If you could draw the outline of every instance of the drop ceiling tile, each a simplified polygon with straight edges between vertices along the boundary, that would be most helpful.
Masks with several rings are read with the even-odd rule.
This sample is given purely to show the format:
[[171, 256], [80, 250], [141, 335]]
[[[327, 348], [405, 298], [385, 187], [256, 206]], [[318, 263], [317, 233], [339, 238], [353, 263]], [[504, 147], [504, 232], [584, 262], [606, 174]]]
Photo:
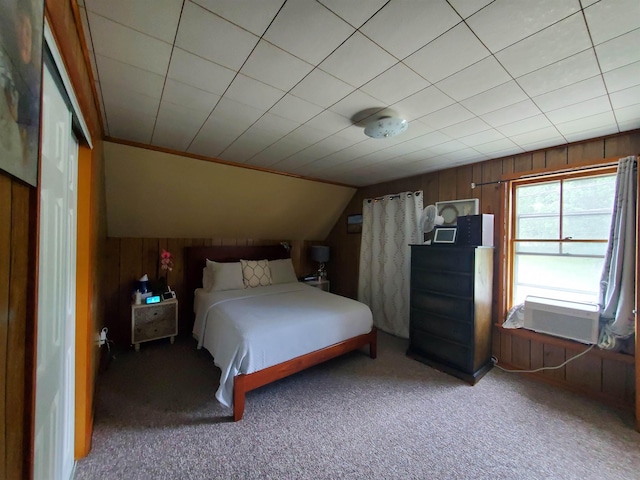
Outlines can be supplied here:
[[244, 163], [252, 157], [277, 141], [279, 135], [252, 127], [245, 132], [233, 143], [226, 148], [219, 156], [222, 159], [238, 163]]
[[345, 139], [349, 140], [355, 144], [362, 142], [369, 138], [364, 133], [364, 129], [360, 126], [356, 125], [352, 125], [333, 134]]
[[332, 112], [337, 113], [356, 122], [360, 120], [363, 112], [369, 112], [371, 109], [378, 110], [383, 107], [380, 101], [367, 94], [360, 90], [356, 90], [329, 108]]
[[191, 0], [195, 3], [235, 24], [248, 30], [258, 36], [262, 35], [283, 4], [285, 0], [260, 0], [260, 8], [256, 8], [256, 4], [251, 1], [223, 0]]
[[298, 152], [307, 146], [301, 143], [288, 140], [285, 137], [268, 147], [251, 158], [247, 163], [254, 165], [258, 165], [266, 167], [269, 167], [282, 160]]
[[458, 151], [467, 149], [469, 146], [457, 140], [452, 140], [447, 142], [429, 147], [429, 151], [434, 155], [440, 155], [448, 153], [452, 153]]
[[636, 85], [636, 86], [621, 90], [610, 95], [612, 106], [616, 109], [640, 103], [640, 85]]
[[620, 132], [623, 132], [640, 128], [640, 119], [636, 119], [634, 120], [621, 122], [620, 120], [618, 123], [618, 128]]
[[288, 140], [293, 142], [297, 142], [305, 144], [305, 147], [313, 144], [329, 136], [331, 134], [326, 131], [314, 128], [303, 124], [295, 130], [290, 133], [284, 138]]
[[392, 108], [397, 111], [399, 115], [409, 121], [422, 117], [448, 106], [454, 103], [455, 101], [434, 86], [431, 86], [393, 105]]
[[304, 124], [308, 127], [326, 132], [329, 134], [333, 134], [352, 125], [350, 120], [343, 116], [328, 110], [327, 109]]
[[207, 120], [197, 135], [188, 148], [188, 152], [215, 158], [244, 132], [248, 126], [242, 124], [238, 122], [229, 122], [219, 115], [212, 115]]
[[614, 111], [616, 118], [619, 123], [623, 122], [640, 121], [640, 103], [636, 103], [636, 104], [628, 106], [614, 109]]
[[251, 129], [258, 129], [277, 134], [279, 138], [284, 136], [291, 132], [301, 125], [301, 122], [295, 121], [278, 116], [271, 113], [265, 113], [262, 117], [255, 122]]
[[456, 139], [471, 135], [491, 129], [489, 125], [479, 118], [476, 117], [442, 129], [441, 131], [450, 137]]
[[610, 126], [601, 127], [584, 131], [567, 134], [564, 135], [568, 142], [577, 142], [582, 140], [591, 139], [598, 137], [615, 134], [619, 131], [616, 125], [608, 125]]
[[388, 0], [369, 0], [365, 2], [346, 2], [343, 0], [317, 0], [322, 4], [353, 26], [358, 28], [382, 7]]
[[604, 95], [596, 98], [558, 109], [546, 112], [546, 116], [555, 124], [558, 124], [580, 119], [581, 117], [589, 116], [611, 111], [611, 106], [608, 95]]
[[501, 65], [498, 63], [494, 57], [489, 57], [437, 83], [436, 86], [442, 91], [454, 99], [460, 101], [478, 94], [511, 80], [511, 78]]
[[512, 80], [489, 90], [462, 101], [461, 104], [476, 115], [481, 115], [493, 111], [518, 103], [527, 99], [528, 97], [516, 82]]
[[171, 79], [167, 79], [164, 89], [162, 98], [163, 102], [166, 101], [174, 104], [181, 105], [186, 108], [196, 111], [203, 111], [209, 113], [213, 109], [221, 96], [188, 85]]
[[178, 47], [233, 70], [238, 71], [258, 41], [258, 37], [191, 2], [185, 2], [175, 43]]
[[165, 75], [168, 67], [172, 49], [171, 44], [163, 42], [157, 39], [131, 29], [95, 14], [89, 13], [89, 19], [91, 27], [91, 34], [94, 41], [94, 50], [96, 54], [102, 55], [156, 74]]
[[462, 20], [445, 0], [431, 0], [427, 2], [390, 2], [363, 26], [360, 30], [379, 45], [399, 59], [403, 59], [454, 26]]
[[224, 97], [265, 111], [269, 109], [279, 101], [285, 94], [283, 91], [266, 84], [253, 79], [242, 74], [238, 74], [232, 81], [224, 95]]
[[369, 82], [360, 88], [363, 91], [387, 104], [393, 104], [429, 86], [430, 83], [403, 64], [398, 63]]
[[290, 94], [287, 94], [282, 98], [268, 111], [273, 114], [288, 119], [303, 123], [309, 120], [324, 110], [315, 104], [308, 102]]
[[320, 106], [327, 108], [346, 96], [356, 89], [354, 87], [318, 69], [315, 69], [292, 89], [289, 93]]
[[420, 117], [420, 121], [433, 128], [434, 129], [442, 129], [446, 127], [469, 119], [475, 116], [460, 104], [456, 103], [454, 104], [427, 115]]
[[637, 0], [617, 0], [613, 1], [601, 1], [590, 6], [584, 10], [584, 12], [592, 39], [594, 46], [611, 39], [635, 29], [639, 27], [640, 11], [640, 2]]
[[494, 0], [449, 0], [449, 2], [463, 19], [465, 19], [469, 17], [483, 8]]
[[161, 96], [164, 83], [164, 77], [160, 75], [120, 62], [104, 56], [97, 55], [96, 59], [98, 71], [100, 75], [99, 79], [101, 84], [111, 84], [159, 99]]
[[505, 138], [474, 146], [474, 149], [482, 153], [490, 156], [496, 158], [524, 153], [524, 150], [508, 139]]
[[533, 98], [534, 101], [543, 112], [549, 111], [585, 101], [600, 96], [607, 94], [602, 77], [597, 76]]
[[525, 150], [529, 151], [552, 146], [564, 144], [566, 143], [565, 139], [559, 132], [556, 127], [548, 127], [542, 129], [511, 136], [510, 139]]
[[154, 124], [156, 117], [143, 114], [135, 110], [127, 109], [116, 107], [107, 108], [107, 116], [110, 126], [110, 135], [115, 138], [133, 141], [146, 144], [150, 143]]
[[266, 42], [261, 40], [255, 49], [251, 54], [241, 69], [241, 73], [267, 84], [287, 92], [312, 70], [313, 66], [274, 46]]
[[536, 106], [534, 102], [530, 100], [526, 100], [516, 104], [482, 115], [481, 118], [491, 126], [496, 127], [528, 118], [542, 113], [540, 109]]
[[640, 61], [638, 61], [608, 72], [603, 75], [607, 89], [609, 93], [615, 92], [621, 90], [640, 84]]
[[402, 61], [430, 82], [435, 83], [487, 57], [490, 53], [465, 24], [461, 23], [439, 37]]
[[274, 164], [272, 167], [280, 171], [284, 171], [297, 172], [298, 169], [320, 158], [322, 156], [316, 151], [314, 151], [308, 148], [301, 150]]
[[249, 127], [262, 116], [266, 112], [223, 97], [216, 106], [211, 116], [212, 121], [219, 119], [235, 127], [234, 130], [238, 129], [242, 132]]
[[591, 42], [582, 15], [576, 14], [548, 28], [502, 50], [495, 55], [512, 76], [516, 78], [576, 54], [591, 47]]
[[539, 114], [525, 119], [505, 124], [496, 128], [497, 130], [507, 137], [545, 128], [552, 126], [552, 125], [548, 118], [543, 114]]
[[355, 87], [359, 87], [395, 64], [397, 60], [357, 31], [343, 44], [318, 66], [323, 70]]
[[[476, 147], [483, 144], [497, 141], [506, 140], [504, 135], [495, 129], [490, 129], [467, 136], [463, 137], [458, 137], [461, 142], [468, 146], [472, 147]], [[479, 150], [478, 148], [475, 149]]]
[[160, 99], [136, 92], [110, 83], [103, 83], [101, 86], [102, 96], [107, 112], [116, 107], [121, 110], [127, 110], [139, 112], [142, 115], [156, 117], [160, 103]]
[[640, 61], [640, 48], [637, 47], [640, 45], [640, 27], [638, 29], [603, 43], [595, 47], [596, 53], [602, 72], [607, 72], [612, 70], [635, 62]]
[[593, 49], [589, 49], [582, 52], [547, 66], [518, 78], [517, 81], [524, 91], [531, 97], [540, 95], [595, 76], [600, 74], [598, 63]]
[[450, 142], [453, 138], [445, 133], [438, 131], [434, 131], [413, 139], [406, 142], [409, 146], [416, 146], [420, 148], [427, 148], [431, 147], [445, 143]]
[[467, 20], [470, 27], [490, 50], [495, 53], [529, 36], [534, 34], [579, 11], [580, 5], [578, 0], [565, 1], [559, 2], [555, 0], [540, 0], [533, 2], [515, 2], [507, 0], [497, 0]]
[[172, 44], [175, 38], [183, 2], [182, 0], [157, 0], [153, 2], [153, 15], [149, 15], [147, 2], [143, 1], [119, 0], [111, 0], [107, 2], [99, 0], [87, 0], [87, 6], [88, 10], [135, 30], [168, 43]]
[[355, 31], [353, 27], [329, 10], [314, 0], [297, 0], [293, 2], [287, 2], [267, 30], [263, 38], [290, 53], [314, 65], [320, 62], [349, 37]]
[[610, 111], [608, 112], [602, 113], [559, 124], [556, 124], [556, 128], [564, 135], [571, 134], [587, 130], [598, 129], [610, 126], [617, 126], [613, 113]]
[[154, 145], [181, 151], [186, 150], [204, 122], [205, 118], [198, 118], [193, 116], [191, 111], [186, 109], [182, 109], [178, 106], [167, 102], [163, 102], [160, 107], [151, 142]]
[[200, 89], [205, 91], [219, 95], [223, 94], [233, 79], [235, 75], [234, 71], [185, 51], [175, 47], [171, 60], [168, 73], [168, 78]]

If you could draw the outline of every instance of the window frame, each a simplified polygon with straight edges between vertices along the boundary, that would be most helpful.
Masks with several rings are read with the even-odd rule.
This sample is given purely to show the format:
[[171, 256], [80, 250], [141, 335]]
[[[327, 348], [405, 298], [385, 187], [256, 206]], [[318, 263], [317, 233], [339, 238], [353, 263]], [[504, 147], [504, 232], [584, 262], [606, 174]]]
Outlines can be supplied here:
[[[513, 306], [513, 287], [515, 263], [515, 247], [519, 240], [515, 240], [516, 230], [516, 208], [515, 191], [518, 186], [548, 182], [558, 180], [563, 180], [600, 175], [616, 174], [618, 158], [614, 159], [602, 159], [597, 162], [591, 162], [573, 166], [567, 165], [555, 170], [542, 170], [526, 172], [503, 176], [500, 181], [504, 186], [501, 193], [502, 197], [501, 203], [504, 207], [502, 227], [502, 242], [503, 260], [500, 265], [502, 272], [501, 276], [502, 306], [503, 318]], [[586, 240], [560, 238], [558, 239], [532, 239], [526, 240], [531, 242], [586, 243], [600, 243], [604, 242], [598, 239]], [[562, 192], [560, 198], [560, 218], [562, 218]]]

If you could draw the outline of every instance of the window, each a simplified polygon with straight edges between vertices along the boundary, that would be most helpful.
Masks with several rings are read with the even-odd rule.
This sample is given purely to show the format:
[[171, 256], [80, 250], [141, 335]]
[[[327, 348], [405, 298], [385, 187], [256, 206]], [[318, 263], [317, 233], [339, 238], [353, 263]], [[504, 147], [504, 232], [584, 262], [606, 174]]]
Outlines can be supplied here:
[[512, 305], [523, 303], [527, 294], [565, 300], [597, 302], [600, 278], [609, 235], [615, 186], [615, 167], [550, 176], [515, 180], [510, 183], [511, 210], [509, 246], [509, 281]]

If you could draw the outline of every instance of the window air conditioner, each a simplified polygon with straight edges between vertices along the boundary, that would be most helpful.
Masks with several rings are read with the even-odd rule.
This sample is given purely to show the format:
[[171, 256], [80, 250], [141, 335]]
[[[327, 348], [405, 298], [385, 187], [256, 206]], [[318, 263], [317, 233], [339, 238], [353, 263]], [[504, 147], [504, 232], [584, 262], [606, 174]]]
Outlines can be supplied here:
[[599, 305], [591, 303], [585, 303], [552, 299], [532, 296], [528, 296], [525, 300], [524, 307], [524, 327], [538, 332], [565, 338], [588, 344], [594, 344], [598, 342], [599, 328]]

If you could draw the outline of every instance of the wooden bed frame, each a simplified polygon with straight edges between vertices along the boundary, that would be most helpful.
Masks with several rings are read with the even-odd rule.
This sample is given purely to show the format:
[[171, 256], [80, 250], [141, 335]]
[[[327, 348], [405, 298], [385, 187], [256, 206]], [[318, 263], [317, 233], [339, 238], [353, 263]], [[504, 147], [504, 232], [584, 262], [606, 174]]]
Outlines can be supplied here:
[[[233, 421], [239, 421], [243, 417], [246, 393], [253, 390], [328, 360], [368, 345], [369, 349], [369, 356], [374, 360], [377, 355], [377, 332], [375, 326], [369, 333], [357, 336], [324, 348], [250, 374], [242, 374], [235, 376], [233, 394]], [[254, 260], [267, 259], [271, 260], [289, 258], [289, 253], [280, 245], [270, 245], [266, 246], [231, 246], [185, 247], [185, 263], [186, 276], [185, 281], [189, 303], [193, 306], [195, 289], [202, 287], [202, 270], [206, 264], [206, 259], [221, 262], [232, 262], [241, 259]]]

